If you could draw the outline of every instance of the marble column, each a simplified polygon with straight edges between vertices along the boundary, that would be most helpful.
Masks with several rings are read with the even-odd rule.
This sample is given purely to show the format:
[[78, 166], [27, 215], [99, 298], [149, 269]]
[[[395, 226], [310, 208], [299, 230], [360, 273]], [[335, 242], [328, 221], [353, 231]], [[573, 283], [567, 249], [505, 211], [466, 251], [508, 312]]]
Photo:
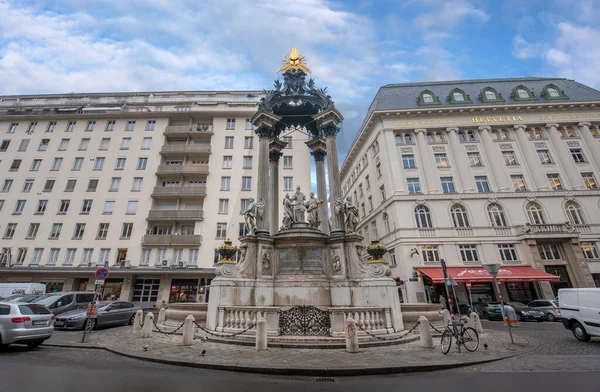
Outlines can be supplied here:
[[279, 223], [279, 162], [280, 158], [283, 154], [282, 152], [274, 149], [272, 149], [269, 154], [270, 168], [267, 208], [265, 212], [266, 214], [268, 210], [268, 218], [270, 221], [270, 231], [272, 235], [278, 233]]
[[425, 137], [426, 129], [416, 129], [415, 131], [417, 135], [417, 146], [419, 151], [420, 161], [423, 167], [422, 167], [425, 180], [427, 187], [427, 193], [434, 194], [440, 193], [439, 181], [433, 166], [431, 153], [429, 151], [427, 142]]
[[564, 170], [568, 178], [567, 178], [573, 190], [586, 190], [587, 188], [585, 185], [579, 169], [572, 156], [564, 140], [562, 140], [557, 129], [559, 125], [557, 124], [546, 124], [547, 132], [556, 152], [557, 152], [560, 163]]
[[551, 191], [546, 173], [543, 167], [535, 149], [532, 143], [528, 138], [525, 131], [526, 125], [521, 124], [513, 126], [518, 144], [524, 156], [527, 167], [530, 171], [537, 191]]
[[[317, 150], [311, 152], [314, 158], [316, 166], [317, 192], [317, 197], [323, 200], [327, 200], [326, 178], [325, 171], [325, 160], [326, 152], [321, 150]], [[327, 203], [325, 202], [319, 206], [319, 211], [321, 222], [319, 229], [325, 234], [329, 234], [329, 217]]]
[[505, 171], [503, 159], [499, 155], [490, 134], [491, 128], [490, 126], [481, 126], [479, 127], [481, 139], [493, 177], [499, 192], [508, 192], [513, 190], [513, 189], [508, 180], [508, 176]]
[[345, 231], [343, 215], [341, 211], [337, 212], [335, 206], [337, 198], [341, 199], [343, 197], [341, 189], [341, 181], [339, 172], [339, 168], [336, 137], [339, 132], [339, 127], [332, 123], [330, 123], [323, 128], [323, 133], [325, 137], [328, 171], [328, 175], [330, 191], [331, 211], [332, 211], [331, 222], [331, 235], [343, 235]]
[[579, 130], [584, 141], [587, 147], [590, 152], [592, 161], [595, 163], [597, 171], [600, 170], [600, 144], [599, 139], [591, 135], [590, 129], [591, 123], [587, 122], [583, 122], [578, 124]]
[[468, 162], [465, 150], [462, 146], [457, 134], [458, 128], [453, 127], [447, 129], [449, 136], [449, 141], [450, 147], [453, 157], [454, 164], [456, 165], [456, 173], [463, 193], [472, 193], [476, 192], [475, 180]]
[[259, 151], [257, 195], [257, 201], [263, 200], [265, 203], [265, 209], [262, 215], [257, 214], [257, 227], [256, 234], [270, 235], [269, 214], [266, 212], [273, 207], [268, 204], [269, 174], [269, 147], [271, 139], [274, 134], [274, 129], [272, 128], [263, 127], [255, 130], [255, 131], [259, 138]]

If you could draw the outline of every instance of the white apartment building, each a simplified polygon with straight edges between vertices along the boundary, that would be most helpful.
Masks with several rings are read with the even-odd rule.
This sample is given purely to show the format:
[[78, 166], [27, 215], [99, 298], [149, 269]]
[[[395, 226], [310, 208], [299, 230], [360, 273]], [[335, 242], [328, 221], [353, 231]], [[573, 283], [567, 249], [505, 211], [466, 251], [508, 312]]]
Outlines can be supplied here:
[[[242, 213], [250, 198], [256, 197], [258, 139], [250, 122], [263, 93], [256, 91], [195, 92], [163, 92], [18, 96], [0, 96], [0, 247], [4, 255], [10, 254], [10, 267], [0, 268], [0, 282], [44, 282], [48, 291], [89, 290], [94, 288], [93, 274], [98, 266], [108, 266], [110, 273], [104, 292], [150, 307], [170, 302], [204, 302], [208, 300], [207, 287], [214, 275], [215, 250], [227, 237], [234, 241], [245, 233]], [[288, 143], [280, 162], [280, 200], [297, 185], [310, 190], [310, 155], [304, 143], [309, 138], [300, 132], [290, 132], [279, 137]]]
[[469, 284], [473, 301], [495, 299], [491, 278], [481, 267], [481, 263], [501, 263], [500, 284], [504, 299], [527, 302], [535, 298], [553, 298], [560, 287], [600, 287], [600, 191], [597, 184], [600, 174], [600, 92], [572, 80], [540, 78], [517, 78], [385, 85], [380, 88], [342, 168], [343, 193], [354, 200], [360, 211], [360, 232], [367, 240], [375, 237], [387, 245], [393, 277], [403, 281], [398, 290], [405, 302], [437, 302], [444, 289], [440, 261], [446, 260], [449, 274], [459, 283], [456, 289], [459, 302], [468, 304]]

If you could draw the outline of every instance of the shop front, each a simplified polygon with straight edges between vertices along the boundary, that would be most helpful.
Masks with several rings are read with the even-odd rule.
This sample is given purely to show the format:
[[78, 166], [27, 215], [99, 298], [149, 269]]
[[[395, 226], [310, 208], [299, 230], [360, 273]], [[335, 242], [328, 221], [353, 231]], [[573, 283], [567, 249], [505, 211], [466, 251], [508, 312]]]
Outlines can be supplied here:
[[558, 296], [558, 290], [562, 288], [569, 288], [573, 287], [568, 273], [566, 265], [555, 265], [551, 266], [546, 266], [545, 271], [558, 277], [557, 281], [551, 282], [552, 289], [555, 296]]
[[169, 297], [169, 303], [199, 303], [208, 302], [209, 294], [209, 287], [212, 279], [206, 278], [196, 278], [192, 279], [172, 279]]

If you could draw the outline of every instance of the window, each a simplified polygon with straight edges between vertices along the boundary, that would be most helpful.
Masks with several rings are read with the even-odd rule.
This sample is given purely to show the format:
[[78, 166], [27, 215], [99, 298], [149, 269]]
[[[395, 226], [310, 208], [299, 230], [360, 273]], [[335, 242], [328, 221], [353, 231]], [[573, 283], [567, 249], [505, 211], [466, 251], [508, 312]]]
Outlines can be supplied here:
[[68, 211], [70, 204], [70, 200], [61, 200], [60, 202], [58, 214], [66, 214]]
[[7, 223], [5, 231], [3, 239], [12, 239], [16, 230], [17, 224], [18, 223]]
[[147, 166], [148, 158], [144, 157], [140, 158], [138, 158], [138, 161], [136, 169], [139, 170], [145, 170]]
[[559, 97], [559, 94], [556, 89], [552, 88], [553, 87], [548, 87], [547, 91], [550, 97]]
[[390, 227], [389, 217], [387, 213], [384, 213], [383, 216], [384, 229], [386, 234], [389, 234], [391, 230]]
[[134, 131], [135, 126], [136, 122], [136, 121], [132, 120], [134, 121], [128, 121], [126, 125], [125, 131]]
[[562, 260], [562, 258], [558, 245], [554, 244], [541, 244], [537, 246], [542, 260], [552, 261], [555, 260]]
[[454, 92], [453, 95], [453, 97], [456, 102], [460, 102], [464, 101], [464, 97], [462, 93], [458, 92]]
[[135, 177], [133, 180], [132, 184], [132, 188], [131, 191], [141, 191], [143, 180], [143, 178], [141, 177]]
[[228, 118], [226, 121], [226, 130], [235, 130], [235, 119]]
[[107, 215], [111, 215], [112, 214], [114, 210], [115, 202], [114, 200], [107, 200], [104, 205], [103, 214]]
[[223, 156], [223, 164], [222, 168], [225, 169], [231, 169], [232, 167], [232, 156]]
[[43, 214], [46, 210], [48, 202], [48, 200], [39, 200], [38, 203], [36, 210], [36, 214]]
[[147, 150], [151, 149], [152, 145], [152, 137], [144, 137], [142, 143], [141, 150]]
[[217, 223], [216, 234], [216, 238], [219, 239], [225, 239], [227, 234], [227, 223], [224, 223], [220, 222], [222, 223]]
[[497, 204], [493, 203], [488, 205], [487, 210], [490, 221], [492, 226], [497, 227], [503, 227], [508, 226], [507, 222], [505, 217], [503, 208]]
[[245, 137], [244, 140], [244, 149], [252, 149], [253, 147], [253, 142], [254, 138], [250, 136], [251, 137]]
[[283, 148], [288, 149], [292, 149], [293, 145], [293, 140], [292, 136], [284, 136], [283, 139], [284, 142], [287, 143], [285, 147]]
[[111, 180], [110, 189], [109, 187], [109, 192], [117, 192], [119, 189], [121, 178], [119, 177], [113, 177]]
[[533, 202], [529, 202], [526, 208], [528, 217], [530, 223], [536, 225], [545, 224], [545, 223], [541, 206], [537, 203]]
[[504, 161], [507, 166], [510, 165], [518, 165], [514, 151], [503, 151], [502, 153]]
[[198, 257], [199, 251], [198, 249], [189, 249], [188, 258], [188, 264], [191, 265], [197, 265], [198, 261]]
[[253, 125], [251, 121], [251, 119], [247, 118], [246, 117], [245, 124], [245, 129], [248, 130], [253, 130]]
[[548, 150], [537, 150], [537, 154], [542, 164], [551, 164], [552, 162], [552, 160]]
[[22, 265], [26, 259], [28, 248], [25, 248], [21, 247], [23, 248], [18, 248], [16, 258], [15, 258], [17, 265]]
[[441, 181], [443, 193], [454, 193], [455, 189], [452, 177], [441, 177], [440, 179]]
[[410, 154], [406, 154], [408, 155], [402, 155], [402, 159], [404, 168], [407, 169], [413, 169], [417, 166], [415, 166], [415, 162], [414, 155]]
[[20, 159], [14, 159], [9, 170], [10, 171], [18, 171], [19, 168], [21, 164], [22, 160]]
[[466, 263], [469, 262], [478, 262], [480, 261], [478, 256], [477, 247], [476, 245], [459, 245], [460, 254], [461, 254], [462, 261]]
[[54, 223], [52, 226], [51, 231], [49, 237], [49, 239], [58, 239], [60, 235], [62, 228], [62, 223]]
[[549, 183], [550, 187], [554, 190], [562, 190], [563, 188], [559, 175], [560, 174], [547, 174], [547, 176]]
[[26, 200], [17, 200], [13, 214], [22, 214], [22, 213], [24, 210], [26, 204]]
[[43, 192], [51, 192], [53, 189], [55, 182], [55, 180], [53, 179], [47, 179], [43, 189]]
[[380, 188], [380, 192], [382, 200], [382, 202], [386, 200], [385, 186], [383, 185], [381, 185]]
[[20, 144], [18, 148], [18, 151], [23, 152], [27, 150], [30, 140], [31, 139], [22, 139]]
[[[104, 157], [96, 157], [94, 165], [94, 170], [102, 170], [104, 165], [105, 159]], [[118, 166], [118, 163], [117, 164]], [[123, 164], [124, 166], [124, 163]]]
[[475, 176], [475, 182], [479, 193], [480, 192], [481, 193], [490, 191], [490, 189], [488, 181], [487, 176]]
[[[108, 150], [110, 142], [110, 138], [102, 138], [101, 141], [99, 148], [99, 150]], [[123, 142], [124, 142], [126, 138], [123, 138]]]
[[84, 248], [83, 252], [82, 261], [82, 265], [91, 265], [91, 262], [93, 253], [93, 249], [89, 248]]
[[96, 121], [88, 121], [85, 131], [85, 132], [89, 132], [93, 131], [96, 123]]
[[140, 265], [148, 266], [150, 263], [151, 253], [152, 249], [148, 248], [142, 248], [141, 256], [140, 261]]
[[425, 93], [423, 95], [422, 93], [423, 102], [426, 103], [433, 103], [433, 98], [431, 94]]
[[584, 224], [583, 216], [581, 208], [579, 204], [573, 201], [568, 201], [565, 206], [565, 211], [569, 220], [571, 224], [578, 225]]
[[446, 153], [437, 153], [439, 154], [434, 154], [436, 165], [439, 168], [445, 168], [449, 167], [449, 166]]
[[54, 158], [52, 165], [50, 169], [52, 171], [59, 171], [62, 164], [63, 158]]
[[96, 239], [99, 240], [103, 240], [107, 238], [107, 236], [110, 224], [108, 223], [100, 223], [99, 225], [97, 234]]
[[507, 262], [511, 262], [518, 261], [517, 255], [516, 253], [515, 246], [511, 244], [500, 244], [498, 245], [497, 245], [500, 255], [501, 260]]
[[42, 160], [40, 159], [34, 159], [31, 166], [30, 171], [38, 171], [41, 165]]
[[18, 123], [11, 123], [8, 129], [7, 133], [15, 133], [17, 129], [18, 125]]
[[283, 177], [283, 183], [285, 192], [286, 191], [292, 191], [293, 189], [293, 177]]
[[90, 139], [85, 138], [81, 140], [78, 150], [83, 151], [87, 151], [89, 144]]
[[37, 233], [39, 229], [39, 223], [31, 223], [28, 229], [28, 231], [26, 235], [26, 239], [35, 239], [37, 235]]
[[469, 223], [468, 218], [467, 212], [465, 207], [459, 204], [454, 204], [451, 208], [451, 214], [454, 226], [458, 228], [463, 228], [470, 227]]
[[369, 209], [369, 213], [373, 211], [373, 205], [372, 196], [368, 196]]
[[598, 189], [598, 185], [593, 174], [594, 173], [581, 173], [582, 177], [584, 181], [584, 183], [588, 189]]
[[97, 188], [99, 179], [90, 179], [88, 183], [87, 192], [95, 192]]
[[[365, 203], [362, 203], [361, 206], [362, 215], [363, 217], [367, 215], [366, 214]], [[367, 239], [368, 239], [368, 236], [364, 237]]]
[[358, 185], [359, 192], [359, 196], [362, 197], [364, 196], [364, 193], [362, 183]]
[[93, 200], [89, 199], [84, 199], [82, 205], [80, 214], [89, 214], [91, 210], [93, 202]]
[[74, 248], [68, 248], [66, 252], [64, 263], [64, 265], [72, 265], [74, 262], [75, 257], [76, 253], [76, 249]]
[[71, 139], [61, 139], [61, 141], [59, 145], [58, 151], [66, 151], [68, 147], [70, 140]]
[[376, 168], [377, 177], [380, 178], [381, 178], [382, 174], [381, 167], [381, 163], [377, 163], [375, 168]]
[[121, 232], [120, 239], [130, 239], [132, 234], [133, 224], [134, 223], [123, 223]]
[[110, 253], [110, 248], [101, 248], [100, 250], [100, 254], [98, 260], [98, 264], [106, 266], [108, 266]]
[[225, 176], [223, 177], [221, 177], [221, 191], [229, 191], [230, 189], [231, 177]]
[[0, 151], [4, 152], [7, 151], [8, 148], [10, 144], [10, 140], [3, 140], [0, 144]]
[[489, 90], [486, 90], [485, 93], [486, 99], [489, 100], [495, 100], [497, 99], [496, 95], [493, 91]]
[[573, 158], [576, 163], [585, 163], [585, 159], [582, 150], [578, 148], [574, 149], [570, 149], [571, 154]]
[[24, 184], [22, 192], [30, 192], [32, 188], [34, 181], [33, 179], [26, 179]]
[[153, 131], [155, 127], [156, 121], [157, 120], [148, 120], [146, 124], [145, 131]]
[[219, 206], [218, 213], [221, 214], [227, 214], [228, 212], [229, 203], [229, 199], [219, 199]]
[[597, 248], [595, 243], [593, 242], [580, 242], [580, 245], [584, 255], [585, 259], [600, 259], [600, 256]]
[[379, 238], [378, 235], [377, 225], [376, 221], [372, 221], [371, 224], [372, 229], [373, 233], [373, 237], [375, 238]]
[[131, 145], [131, 138], [123, 138], [121, 144], [120, 149], [123, 150], [129, 150]]
[[242, 185], [241, 190], [246, 191], [250, 191], [252, 186], [252, 177], [242, 177]]
[[517, 93], [519, 98], [529, 98], [529, 95], [527, 91], [523, 89], [517, 89]]
[[366, 177], [365, 175], [365, 181], [367, 191], [369, 188], [370, 190], [370, 180], [368, 174]]
[[106, 132], [110, 132], [114, 131], [115, 126], [116, 122], [117, 121], [112, 120], [108, 120], [107, 123], [105, 130]]
[[234, 139], [234, 137], [232, 136], [226, 136], [225, 139], [225, 143], [224, 148], [227, 149], [233, 149]]
[[50, 139], [42, 139], [38, 147], [38, 151], [47, 151], [47, 150], [49, 143]]
[[420, 206], [415, 207], [414, 212], [417, 228], [432, 228], [432, 222], [430, 210], [427, 206], [420, 205]]
[[291, 156], [284, 156], [284, 169], [292, 169], [293, 167], [293, 157]]
[[69, 121], [65, 130], [65, 132], [73, 132], [76, 124], [76, 121]]
[[243, 169], [252, 169], [252, 156], [244, 156], [243, 159]]
[[9, 192], [12, 186], [13, 182], [13, 180], [11, 179], [5, 179], [2, 190], [2, 192]]
[[423, 259], [424, 263], [438, 263], [440, 262], [440, 258], [439, 254], [438, 247], [437, 245], [421, 245], [421, 252]]
[[39, 265], [42, 257], [43, 251], [45, 249], [41, 248], [35, 248], [31, 262], [32, 265]]
[[577, 137], [577, 135], [572, 127], [564, 127], [566, 128], [561, 128], [558, 130], [561, 137], [564, 138], [573, 138]]
[[407, 181], [408, 188], [409, 194], [420, 194], [421, 192], [419, 180], [418, 178], [408, 178]]
[[30, 124], [29, 124], [26, 132], [28, 133], [32, 133], [34, 132], [37, 125], [37, 122], [30, 122]]
[[123, 170], [125, 167], [126, 162], [126, 158], [122, 158], [124, 157], [120, 158], [117, 158], [115, 169], [116, 170]]
[[73, 171], [77, 171], [81, 170], [83, 164], [84, 158], [82, 157], [76, 157], [74, 160], [73, 166], [72, 169]]
[[511, 180], [515, 191], [518, 192], [525, 191], [527, 190], [525, 184], [524, 180], [523, 175], [511, 175]]

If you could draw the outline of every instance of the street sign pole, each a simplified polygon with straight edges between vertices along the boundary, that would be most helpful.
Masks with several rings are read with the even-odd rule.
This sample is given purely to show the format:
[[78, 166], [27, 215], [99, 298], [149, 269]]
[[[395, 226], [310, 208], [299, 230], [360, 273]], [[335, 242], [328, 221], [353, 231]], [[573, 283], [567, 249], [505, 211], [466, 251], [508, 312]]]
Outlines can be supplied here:
[[104, 268], [98, 268], [95, 272], [95, 282], [94, 297], [92, 301], [88, 307], [88, 311], [86, 313], [86, 320], [84, 326], [84, 330], [81, 343], [85, 343], [86, 335], [89, 333], [91, 334], [91, 319], [97, 317], [97, 305], [100, 301], [100, 297], [103, 292], [105, 280], [108, 277], [109, 273], [108, 269]]
[[504, 308], [504, 303], [497, 280], [497, 276], [500, 269], [500, 264], [483, 264], [483, 266], [490, 275], [492, 276], [496, 293], [501, 304], [501, 309], [503, 320], [508, 326], [511, 343], [514, 344], [514, 340], [513, 338], [511, 325], [508, 319], [508, 317]]
[[469, 301], [470, 307], [472, 312], [473, 310], [474, 312], [473, 307], [472, 295], [471, 288], [471, 282], [469, 281], [468, 280], [465, 284], [466, 287], [468, 291]]

